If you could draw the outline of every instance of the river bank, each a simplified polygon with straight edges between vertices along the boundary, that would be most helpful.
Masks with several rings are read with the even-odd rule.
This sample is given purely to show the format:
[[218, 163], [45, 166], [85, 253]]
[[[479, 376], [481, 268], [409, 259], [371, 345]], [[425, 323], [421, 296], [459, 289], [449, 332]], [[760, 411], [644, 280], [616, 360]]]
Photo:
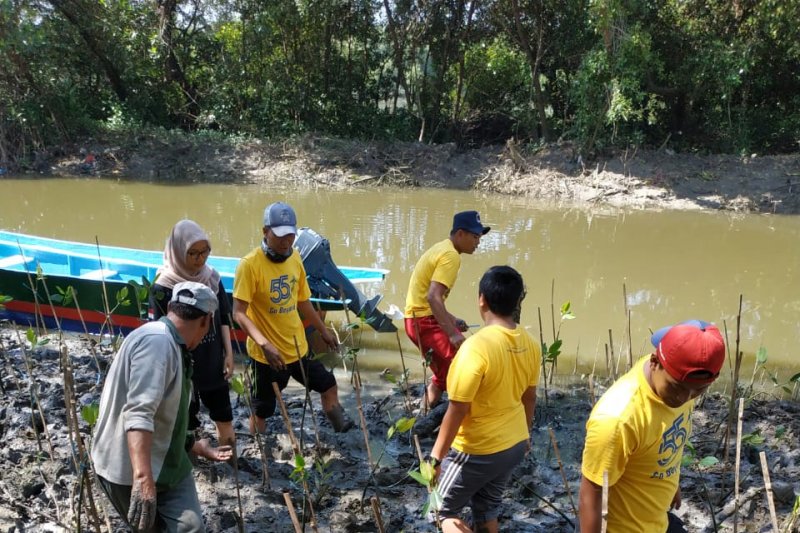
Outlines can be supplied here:
[[[71, 335], [60, 344], [56, 338], [32, 348], [24, 333], [6, 327], [0, 331], [0, 353], [3, 369], [0, 427], [4, 444], [0, 452], [0, 532], [76, 531], [80, 504], [79, 468], [89, 466], [74, 455], [78, 441], [70, 433], [64, 383], [72, 383], [77, 411], [99, 400], [103, 371], [109, 364], [115, 348], [108, 343], [95, 343]], [[290, 386], [285, 395], [288, 414], [304, 452], [306, 480], [319, 530], [340, 532], [379, 531], [371, 497], [375, 496], [386, 531], [435, 531], [420, 513], [427, 497], [426, 489], [407, 474], [418, 467], [418, 456], [410, 434], [418, 432], [423, 453], [430, 451], [436, 424], [421, 416], [419, 401], [420, 383], [410, 383], [410, 409], [400, 388], [379, 376], [365, 376], [360, 408], [355, 391], [348, 383], [348, 374], [339, 366], [337, 372], [342, 400], [351, 418], [360, 423], [346, 434], [335, 434], [319, 411], [317, 394], [312, 396], [313, 415], [304, 408], [304, 390]], [[683, 504], [678, 512], [688, 531], [732, 531], [735, 516], [741, 531], [768, 531], [770, 522], [759, 454], [765, 452], [779, 524], [786, 524], [800, 488], [800, 406], [795, 402], [749, 394], [744, 411], [738, 514], [734, 508], [735, 438], [722, 448], [728, 401], [717, 391], [701, 400], [694, 417], [693, 451], [687, 452], [682, 475]], [[598, 378], [593, 388], [585, 380], [567, 388], [547, 390], [540, 386], [532, 451], [515, 472], [504, 501], [500, 530], [511, 532], [573, 531], [584, 426], [593, 401], [609, 382]], [[243, 531], [293, 532], [286, 499], [287, 494], [301, 517], [304, 489], [294, 473], [296, 464], [283, 419], [279, 416], [270, 418], [265, 442], [269, 483], [264, 484], [261, 451], [246, 429], [247, 403], [233, 395], [239, 455], [237, 467], [198, 460], [194, 473], [209, 532], [238, 532], [237, 516], [243, 516]], [[95, 486], [93, 499], [113, 531], [122, 530], [122, 524]], [[412, 431], [399, 430], [387, 439], [387, 430], [404, 417], [419, 417]], [[74, 377], [66, 380], [60, 360], [60, 346], [66, 348]], [[90, 426], [78, 415], [83, 445], [91, 446]], [[199, 436], [213, 438], [213, 425], [206, 416]], [[93, 530], [86, 509], [80, 518], [81, 530]], [[549, 429], [553, 430], [560, 452], [553, 449]], [[369, 436], [371, 453], [366, 452], [364, 424]], [[107, 530], [106, 520], [101, 518], [103, 532]]]
[[50, 175], [91, 175], [96, 177], [166, 182], [229, 183], [264, 183], [322, 188], [391, 186], [465, 189], [535, 198], [564, 206], [610, 205], [617, 207], [648, 209], [705, 209], [788, 214], [800, 214], [800, 155], [707, 155], [676, 152], [665, 146], [659, 149], [631, 149], [588, 160], [581, 158], [577, 147], [568, 142], [534, 146], [510, 141], [503, 145], [463, 150], [452, 144], [436, 145], [402, 142], [387, 143], [337, 139], [310, 134], [277, 141], [229, 139], [220, 136], [163, 132], [111, 135], [42, 150], [22, 171]]

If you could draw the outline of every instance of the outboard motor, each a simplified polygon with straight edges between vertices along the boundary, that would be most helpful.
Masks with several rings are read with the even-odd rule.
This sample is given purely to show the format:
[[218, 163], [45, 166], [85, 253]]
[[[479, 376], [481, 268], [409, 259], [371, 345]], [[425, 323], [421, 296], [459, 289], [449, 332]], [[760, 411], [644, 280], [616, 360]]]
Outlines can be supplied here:
[[360, 292], [338, 268], [332, 260], [329, 241], [310, 228], [299, 228], [294, 246], [299, 252], [305, 268], [310, 289], [313, 297], [324, 299], [345, 299], [348, 309], [357, 315], [365, 318], [366, 323], [379, 332], [395, 332], [396, 328], [391, 319], [376, 308], [382, 297], [378, 295], [370, 299]]

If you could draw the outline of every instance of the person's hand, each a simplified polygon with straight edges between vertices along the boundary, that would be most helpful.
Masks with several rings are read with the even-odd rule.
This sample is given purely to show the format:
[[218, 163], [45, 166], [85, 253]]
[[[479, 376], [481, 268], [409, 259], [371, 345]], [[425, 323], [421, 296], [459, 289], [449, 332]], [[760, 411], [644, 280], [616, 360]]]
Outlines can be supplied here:
[[674, 510], [680, 509], [681, 505], [681, 490], [679, 486], [678, 487], [671, 503], [670, 508], [671, 509], [676, 509]]
[[224, 362], [223, 375], [225, 380], [227, 381], [231, 379], [233, 375], [234, 371], [234, 364], [233, 353], [230, 353], [225, 356]]
[[273, 344], [266, 342], [260, 346], [265, 357], [268, 363], [273, 369], [277, 370], [281, 370], [285, 368], [285, 363], [277, 350]]
[[339, 345], [337, 340], [335, 336], [328, 330], [326, 329], [320, 332], [320, 337], [333, 352], [337, 352], [339, 349]]
[[457, 332], [449, 336], [449, 341], [457, 350], [465, 340], [465, 337], [459, 332]]
[[148, 531], [154, 525], [156, 517], [156, 492], [154, 480], [150, 477], [145, 478], [135, 478], [132, 486], [127, 521], [137, 531]]
[[469, 330], [469, 326], [465, 320], [458, 318], [455, 321], [456, 328], [461, 332], [465, 332]]
[[192, 445], [192, 453], [200, 457], [213, 461], [228, 461], [233, 455], [233, 450], [231, 446], [226, 445], [214, 448], [208, 439], [199, 439]]

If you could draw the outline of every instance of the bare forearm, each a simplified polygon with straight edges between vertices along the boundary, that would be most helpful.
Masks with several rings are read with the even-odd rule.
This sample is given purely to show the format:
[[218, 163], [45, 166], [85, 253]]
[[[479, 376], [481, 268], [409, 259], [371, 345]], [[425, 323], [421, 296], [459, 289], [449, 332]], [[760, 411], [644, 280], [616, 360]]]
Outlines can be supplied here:
[[221, 332], [224, 352], [226, 357], [232, 356], [233, 354], [231, 335], [231, 327], [222, 325]]
[[602, 515], [602, 487], [595, 484], [582, 476], [579, 495], [579, 513], [581, 533], [599, 533], [601, 529]]
[[532, 426], [535, 413], [536, 397], [536, 387], [531, 387], [525, 391], [522, 398], [522, 402], [524, 406], [525, 413], [527, 425], [529, 432]]
[[429, 301], [433, 315], [442, 329], [448, 336], [459, 335], [459, 332], [453, 317], [447, 310], [443, 301], [437, 299], [433, 299]]
[[127, 432], [127, 444], [133, 472], [134, 479], [148, 479], [152, 480], [151, 453], [152, 445], [152, 433], [148, 431], [133, 429]]
[[234, 306], [233, 315], [234, 319], [250, 338], [260, 346], [269, 341], [247, 315], [248, 304], [242, 303], [238, 300], [234, 300]]
[[469, 411], [471, 403], [450, 401], [448, 408], [441, 425], [438, 436], [430, 454], [441, 460], [446, 456], [464, 418]]

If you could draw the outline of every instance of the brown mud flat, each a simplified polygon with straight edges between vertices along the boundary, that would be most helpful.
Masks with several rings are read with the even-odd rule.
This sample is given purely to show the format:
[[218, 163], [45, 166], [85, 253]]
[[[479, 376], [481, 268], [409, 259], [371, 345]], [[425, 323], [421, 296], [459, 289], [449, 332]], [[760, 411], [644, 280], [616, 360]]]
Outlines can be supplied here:
[[[95, 138], [75, 145], [55, 147], [42, 153], [30, 170], [50, 175], [91, 175], [100, 177], [151, 181], [213, 183], [258, 183], [325, 188], [392, 186], [468, 189], [526, 197], [563, 206], [607, 205], [625, 208], [660, 209], [702, 209], [789, 214], [800, 214], [800, 154], [780, 155], [704, 155], [675, 152], [667, 148], [656, 150], [630, 149], [584, 162], [575, 146], [567, 142], [534, 147], [510, 141], [504, 145], [462, 150], [453, 144], [433, 145], [403, 142], [365, 142], [308, 135], [277, 141], [246, 141], [228, 142], [169, 133], [160, 135], [141, 134], [127, 138]], [[82, 149], [97, 156], [92, 166], [83, 163]]]
[[[402, 391], [372, 375], [364, 375], [363, 409], [373, 460], [381, 463], [374, 471], [369, 467], [364, 435], [359, 427], [337, 435], [319, 412], [318, 395], [312, 394], [314, 413], [304, 408], [303, 389], [291, 388], [284, 394], [295, 435], [302, 440], [309, 488], [319, 531], [350, 532], [379, 531], [370, 499], [377, 496], [385, 531], [436, 531], [421, 515], [427, 491], [407, 474], [418, 467], [417, 453], [409, 432], [387, 437], [388, 428], [403, 416], [419, 416], [419, 383], [411, 384], [412, 413], [405, 411]], [[2, 365], [0, 432], [4, 445], [0, 451], [0, 532], [76, 531], [80, 488], [78, 468], [90, 466], [72, 453], [75, 448], [68, 429], [64, 383], [56, 341], [29, 350], [24, 333], [6, 327], [0, 330], [0, 361]], [[779, 525], [784, 526], [791, 514], [796, 495], [800, 493], [800, 404], [759, 395], [749, 398], [744, 409], [738, 514], [734, 502], [735, 438], [729, 444], [727, 462], [721, 444], [726, 426], [728, 401], [718, 393], [710, 393], [700, 403], [694, 415], [693, 454], [682, 472], [683, 504], [678, 512], [689, 532], [732, 531], [735, 518], [741, 531], [751, 532], [772, 530], [759, 452], [766, 453]], [[584, 425], [592, 404], [584, 383], [546, 392], [540, 386], [532, 451], [514, 473], [502, 506], [501, 532], [572, 532], [575, 516], [571, 499], [577, 504]], [[290, 495], [298, 514], [302, 516], [303, 488], [291, 477], [296, 464], [283, 420], [279, 415], [269, 419], [265, 442], [270, 486], [263, 484], [261, 453], [246, 429], [247, 408], [244, 401], [235, 401], [235, 425], [239, 438], [238, 485], [245, 532], [293, 532], [284, 494]], [[199, 459], [194, 473], [209, 532], [236, 532], [239, 503], [237, 496], [237, 470], [227, 464], [212, 464]], [[79, 407], [99, 401], [101, 376], [96, 367], [104, 369], [111, 363], [112, 347], [99, 345], [92, 347], [88, 341], [70, 335], [64, 342], [74, 371], [75, 401]], [[352, 420], [360, 420], [354, 394], [344, 373], [339, 373], [339, 391]], [[421, 432], [421, 447], [424, 454], [433, 444], [430, 420], [420, 417], [413, 431]], [[123, 531], [122, 523], [94, 486], [94, 501], [107, 510], [112, 531]], [[569, 491], [564, 482], [548, 430], [554, 430]], [[94, 531], [85, 510], [80, 517], [81, 531]], [[80, 420], [82, 441], [90, 445], [90, 427]], [[213, 437], [213, 426], [206, 416], [201, 436]], [[312, 415], [319, 430], [320, 448], [316, 446]], [[711, 455], [720, 460], [716, 465], [704, 459]], [[42, 407], [31, 409], [34, 400]], [[109, 531], [103, 518], [102, 531]], [[314, 531], [308, 523], [304, 531]]]

